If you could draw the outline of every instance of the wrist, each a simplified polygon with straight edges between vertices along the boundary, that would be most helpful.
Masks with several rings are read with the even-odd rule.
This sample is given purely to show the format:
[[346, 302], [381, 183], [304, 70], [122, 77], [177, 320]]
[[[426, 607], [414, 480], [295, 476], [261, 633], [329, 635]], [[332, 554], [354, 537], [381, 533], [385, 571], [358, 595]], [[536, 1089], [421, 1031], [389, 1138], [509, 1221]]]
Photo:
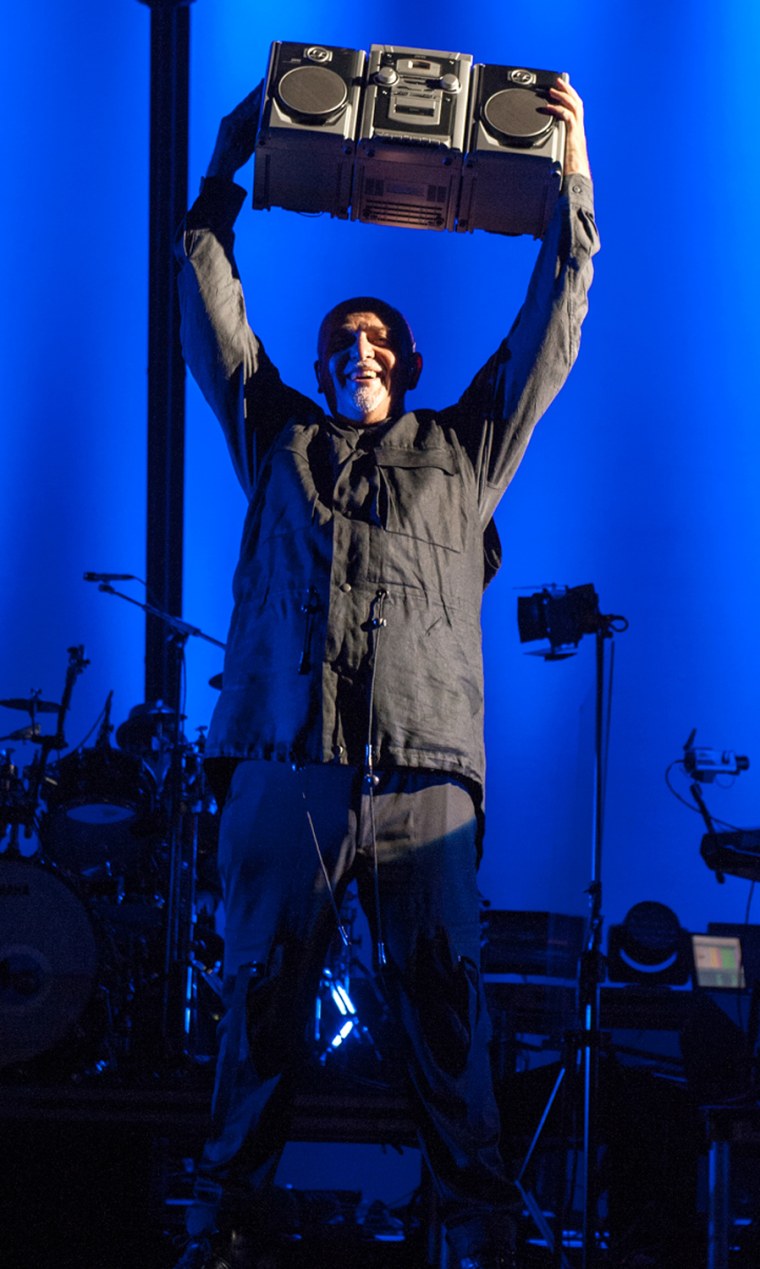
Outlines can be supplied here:
[[577, 175], [581, 175], [591, 180], [591, 174], [589, 161], [587, 152], [573, 149], [568, 151], [565, 157], [564, 176]]
[[207, 167], [205, 174], [207, 178], [219, 179], [234, 182], [237, 169], [230, 164], [212, 158]]

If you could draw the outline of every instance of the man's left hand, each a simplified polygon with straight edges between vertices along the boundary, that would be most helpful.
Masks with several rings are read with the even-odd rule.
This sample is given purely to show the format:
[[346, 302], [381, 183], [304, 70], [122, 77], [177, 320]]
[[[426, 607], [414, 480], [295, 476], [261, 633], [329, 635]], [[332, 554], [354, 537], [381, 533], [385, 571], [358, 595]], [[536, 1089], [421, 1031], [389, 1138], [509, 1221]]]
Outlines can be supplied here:
[[565, 175], [578, 174], [591, 178], [591, 174], [584, 125], [584, 110], [581, 98], [572, 85], [559, 78], [549, 92], [549, 98], [543, 108], [546, 112], [564, 121], [566, 125], [566, 136], [564, 170]]

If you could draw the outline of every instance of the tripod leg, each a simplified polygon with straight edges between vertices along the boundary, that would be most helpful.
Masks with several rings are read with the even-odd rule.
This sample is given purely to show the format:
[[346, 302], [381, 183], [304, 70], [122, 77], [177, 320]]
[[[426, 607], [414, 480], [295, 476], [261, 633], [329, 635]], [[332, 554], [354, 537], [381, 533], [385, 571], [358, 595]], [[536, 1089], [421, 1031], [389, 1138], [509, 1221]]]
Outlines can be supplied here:
[[[555, 1255], [555, 1236], [535, 1196], [524, 1184], [524, 1178], [563, 1081], [567, 1069], [563, 1064], [560, 1069], [515, 1181], [515, 1185], [536, 1228], [544, 1239], [551, 1254]], [[564, 1254], [560, 1249], [559, 1254], [560, 1269], [570, 1269]], [[561, 1244], [562, 1232], [560, 1227], [559, 1238]]]

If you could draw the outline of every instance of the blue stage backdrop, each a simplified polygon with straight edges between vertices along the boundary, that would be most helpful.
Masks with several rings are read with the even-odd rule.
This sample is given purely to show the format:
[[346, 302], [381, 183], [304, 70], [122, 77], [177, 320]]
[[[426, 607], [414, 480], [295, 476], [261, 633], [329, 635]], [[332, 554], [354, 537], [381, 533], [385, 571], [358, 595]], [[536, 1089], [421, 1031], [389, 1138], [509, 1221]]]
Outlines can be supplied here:
[[[755, 158], [755, 67], [760, 11], [753, 3], [573, 1], [429, 5], [427, 12], [394, 2], [368, 10], [345, 1], [196, 0], [190, 9], [192, 37], [190, 187], [196, 191], [220, 118], [262, 77], [273, 38], [368, 47], [374, 41], [471, 52], [477, 60], [566, 69], [585, 98], [603, 244], [578, 366], [540, 428], [498, 518], [506, 562], [483, 607], [487, 671], [488, 827], [481, 889], [494, 906], [584, 913], [590, 868], [594, 682], [594, 640], [584, 638], [574, 659], [552, 664], [527, 654], [517, 639], [516, 599], [522, 588], [593, 582], [604, 611], [625, 614], [631, 629], [617, 637], [608, 754], [603, 908], [609, 923], [647, 897], [671, 905], [688, 928], [744, 917], [749, 883], [730, 878], [721, 888], [698, 856], [703, 823], [667, 791], [663, 775], [694, 726], [700, 742], [750, 756], [749, 772], [706, 791], [714, 814], [739, 825], [760, 826], [760, 701], [755, 648], [760, 620], [756, 335], [758, 170]], [[91, 663], [76, 686], [67, 732], [71, 746], [83, 741], [112, 689], [116, 725], [144, 698], [142, 614], [82, 581], [85, 569], [145, 574], [149, 10], [135, 0], [72, 0], [68, 5], [7, 7], [3, 21], [2, 236], [6, 249], [2, 334], [2, 645], [0, 697], [61, 697], [68, 646], [82, 643]], [[373, 227], [245, 207], [237, 240], [251, 318], [287, 381], [311, 392], [315, 329], [325, 309], [345, 294], [379, 291], [409, 314], [427, 365], [413, 402], [436, 406], [455, 398], [513, 321], [536, 253], [533, 241]], [[188, 383], [185, 617], [219, 639], [225, 636], [243, 506], [217, 426], [193, 384]], [[218, 652], [192, 641], [187, 652], [187, 734], [207, 723], [215, 701], [207, 680], [222, 668]], [[25, 716], [0, 709], [2, 735], [22, 726]], [[21, 766], [31, 758], [31, 745], [5, 741]]]

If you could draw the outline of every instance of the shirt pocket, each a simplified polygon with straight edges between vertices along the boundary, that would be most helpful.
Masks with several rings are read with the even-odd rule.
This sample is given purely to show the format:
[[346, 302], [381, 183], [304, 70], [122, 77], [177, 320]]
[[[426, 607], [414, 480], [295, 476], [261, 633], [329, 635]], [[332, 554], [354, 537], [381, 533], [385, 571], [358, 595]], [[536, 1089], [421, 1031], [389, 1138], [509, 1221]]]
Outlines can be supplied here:
[[375, 452], [379, 478], [379, 504], [380, 520], [386, 530], [455, 552], [463, 552], [465, 544], [465, 530], [462, 481], [456, 454], [450, 447], [418, 449], [379, 446]]

